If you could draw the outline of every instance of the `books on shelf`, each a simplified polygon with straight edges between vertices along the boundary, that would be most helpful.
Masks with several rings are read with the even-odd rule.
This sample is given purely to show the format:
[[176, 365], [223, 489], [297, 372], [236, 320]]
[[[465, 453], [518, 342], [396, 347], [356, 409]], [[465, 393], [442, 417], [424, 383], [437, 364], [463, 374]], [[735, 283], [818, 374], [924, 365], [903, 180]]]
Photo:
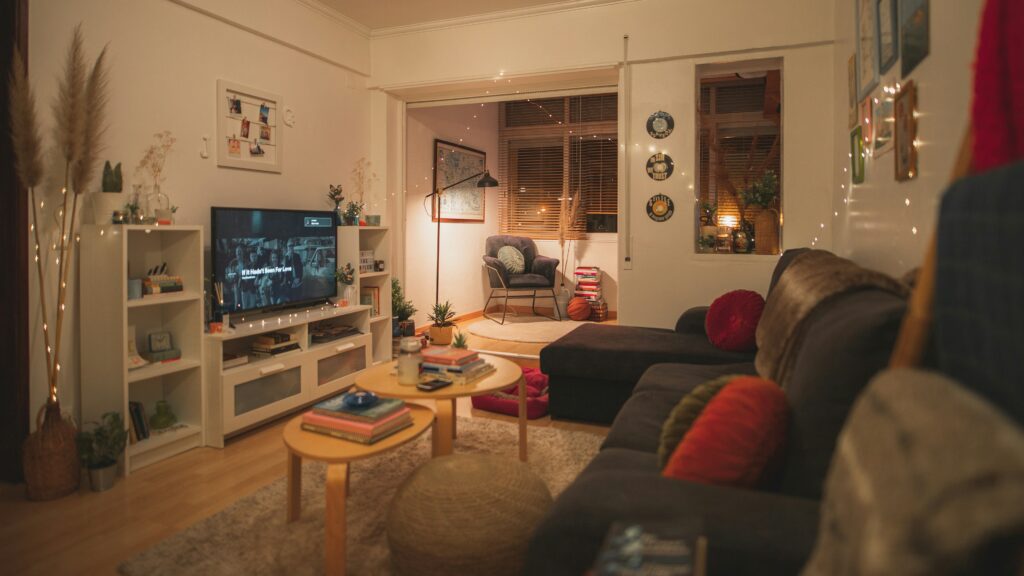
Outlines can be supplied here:
[[300, 343], [292, 339], [292, 334], [285, 332], [271, 332], [259, 335], [253, 338], [250, 345], [250, 351], [253, 356], [260, 358], [267, 358], [276, 356], [283, 353], [295, 350], [300, 349]]
[[143, 289], [144, 295], [150, 295], [183, 291], [183, 283], [180, 276], [162, 275], [149, 275], [143, 281]]
[[227, 369], [248, 364], [250, 356], [242, 354], [236, 354], [225, 352], [222, 356], [222, 363], [223, 369]]
[[312, 344], [319, 344], [329, 342], [343, 338], [360, 334], [362, 334], [357, 327], [339, 324], [322, 324], [315, 327], [310, 326], [310, 339]]
[[381, 316], [380, 295], [380, 287], [376, 286], [360, 287], [360, 305], [371, 305], [371, 317]]
[[137, 438], [142, 441], [150, 436], [150, 432], [148, 422], [142, 402], [130, 401], [128, 403], [130, 420], [135, 429]]
[[451, 366], [468, 364], [478, 359], [479, 356], [477, 352], [467, 349], [436, 346], [425, 348], [421, 353], [423, 362], [427, 363]]
[[272, 346], [277, 345], [291, 341], [291, 334], [286, 332], [271, 332], [259, 335], [253, 338], [253, 343], [256, 344], [268, 346]]
[[314, 405], [313, 409], [303, 415], [301, 427], [305, 430], [365, 444], [372, 444], [389, 436], [413, 424], [411, 411], [404, 401], [397, 399], [381, 399], [374, 405], [367, 407], [351, 407], [344, 404], [343, 395], [339, 395]]

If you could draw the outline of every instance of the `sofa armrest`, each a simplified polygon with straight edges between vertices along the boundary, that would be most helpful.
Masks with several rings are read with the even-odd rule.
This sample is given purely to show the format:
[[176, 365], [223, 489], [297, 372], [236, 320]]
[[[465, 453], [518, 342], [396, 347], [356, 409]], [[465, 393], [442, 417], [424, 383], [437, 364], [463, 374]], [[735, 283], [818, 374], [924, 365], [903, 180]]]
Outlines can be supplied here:
[[675, 326], [676, 333], [689, 333], [705, 335], [705, 321], [709, 306], [700, 306], [687, 309], [679, 318]]
[[483, 256], [483, 260], [487, 269], [490, 287], [493, 289], [500, 288], [507, 288], [509, 285], [507, 269], [501, 261], [494, 257], [488, 256]]
[[524, 573], [539, 576], [570, 574], [582, 574], [591, 567], [612, 524], [621, 521], [645, 523], [670, 522], [674, 519], [696, 517], [701, 519], [708, 542], [708, 575], [748, 575], [797, 574], [810, 555], [817, 536], [819, 502], [770, 493], [693, 483], [662, 477], [654, 470], [612, 470], [584, 473], [560, 495], [533, 536], [529, 545]]
[[538, 255], [535, 258], [532, 264], [531, 273], [542, 275], [550, 281], [554, 285], [556, 269], [560, 261], [554, 258]]

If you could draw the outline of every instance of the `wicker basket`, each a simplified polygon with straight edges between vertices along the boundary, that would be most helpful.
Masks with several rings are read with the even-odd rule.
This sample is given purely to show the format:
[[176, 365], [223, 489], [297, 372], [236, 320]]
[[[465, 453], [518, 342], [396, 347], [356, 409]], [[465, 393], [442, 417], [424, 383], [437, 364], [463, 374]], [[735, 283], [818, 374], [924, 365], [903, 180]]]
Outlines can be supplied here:
[[755, 253], [765, 255], [773, 255], [778, 254], [780, 250], [779, 233], [779, 212], [773, 208], [765, 208], [759, 212], [755, 220]]
[[36, 430], [26, 440], [23, 447], [23, 466], [26, 485], [26, 495], [29, 500], [49, 500], [62, 497], [78, 490], [81, 474], [81, 469], [76, 446], [76, 428], [72, 422], [61, 415], [59, 400], [47, 403], [38, 413]]

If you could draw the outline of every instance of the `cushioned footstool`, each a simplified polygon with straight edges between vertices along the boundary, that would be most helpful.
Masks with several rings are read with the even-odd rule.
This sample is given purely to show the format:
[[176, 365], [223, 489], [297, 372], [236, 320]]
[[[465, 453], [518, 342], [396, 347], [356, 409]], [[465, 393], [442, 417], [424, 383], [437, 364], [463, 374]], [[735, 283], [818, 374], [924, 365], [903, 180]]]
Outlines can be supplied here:
[[481, 455], [451, 455], [433, 459], [413, 473], [399, 488], [388, 513], [386, 526], [394, 573], [398, 575], [516, 575], [521, 573], [529, 539], [552, 503], [552, 497], [544, 482], [524, 464], [512, 458]]

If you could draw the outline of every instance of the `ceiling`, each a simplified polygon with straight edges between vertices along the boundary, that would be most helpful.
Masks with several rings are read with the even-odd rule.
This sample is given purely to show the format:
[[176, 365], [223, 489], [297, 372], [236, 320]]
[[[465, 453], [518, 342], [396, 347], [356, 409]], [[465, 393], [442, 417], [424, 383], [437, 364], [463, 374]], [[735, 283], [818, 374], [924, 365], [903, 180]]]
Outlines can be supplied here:
[[372, 30], [466, 17], [485, 15], [504, 11], [559, 5], [569, 6], [602, 3], [600, 0], [451, 0], [319, 0], [325, 5]]

